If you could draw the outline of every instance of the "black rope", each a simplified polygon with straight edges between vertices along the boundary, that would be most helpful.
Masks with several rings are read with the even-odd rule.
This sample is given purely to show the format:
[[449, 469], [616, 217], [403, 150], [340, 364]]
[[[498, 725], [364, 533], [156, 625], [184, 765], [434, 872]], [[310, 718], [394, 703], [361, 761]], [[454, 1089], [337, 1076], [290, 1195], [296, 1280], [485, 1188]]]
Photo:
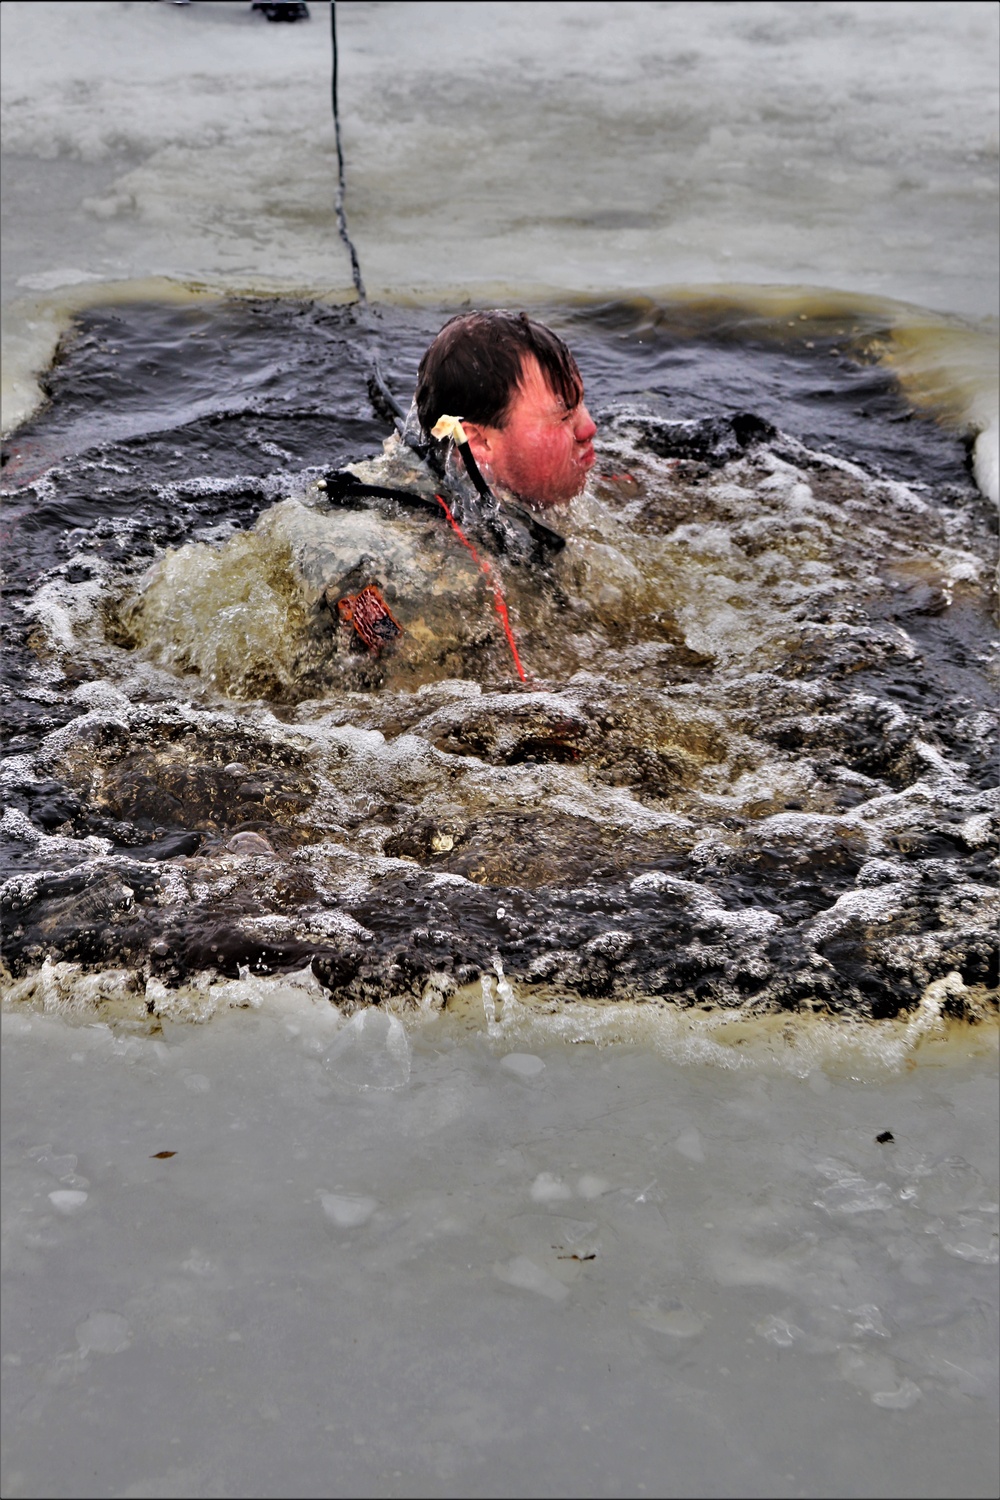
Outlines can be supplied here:
[[[405, 413], [389, 387], [380, 368], [376, 330], [372, 320], [379, 318], [378, 310], [369, 307], [358, 255], [348, 231], [345, 209], [345, 175], [338, 103], [338, 50], [336, 28], [336, 0], [331, 0], [332, 77], [331, 94], [338, 167], [338, 182], [335, 205], [340, 235], [350, 255], [353, 281], [364, 322], [368, 323], [372, 344], [370, 352], [371, 365], [367, 383], [372, 405], [377, 414], [395, 425], [401, 436], [444, 479], [443, 459], [433, 446], [404, 431]], [[506, 550], [507, 539], [501, 519], [501, 507], [494, 493], [479, 469], [468, 443], [464, 442], [458, 447], [471, 481], [487, 507], [483, 519], [500, 551]], [[565, 539], [519, 507], [508, 506], [530, 533], [541, 558], [565, 546]], [[400, 499], [403, 493], [376, 486], [359, 486], [352, 476], [329, 475], [327, 486], [332, 498], [349, 494], [353, 500], [360, 492]], [[426, 497], [416, 497], [412, 503], [426, 502]]]
[[345, 196], [345, 175], [338, 104], [338, 52], [336, 28], [336, 0], [330, 2], [332, 48], [332, 105], [338, 166], [338, 183], [335, 201], [335, 207], [340, 235], [350, 255], [353, 283], [361, 305], [367, 307], [367, 298], [358, 255], [348, 231], [344, 202]]

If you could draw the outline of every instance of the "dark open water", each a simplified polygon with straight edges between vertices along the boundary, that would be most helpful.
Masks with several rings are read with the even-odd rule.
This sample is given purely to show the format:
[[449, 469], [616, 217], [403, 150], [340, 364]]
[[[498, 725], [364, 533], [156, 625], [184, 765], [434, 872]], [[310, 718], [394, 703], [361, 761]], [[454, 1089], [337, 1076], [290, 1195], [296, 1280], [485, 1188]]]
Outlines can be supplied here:
[[[365, 394], [371, 343], [405, 406], [421, 353], [447, 310], [384, 307], [361, 321], [352, 308], [237, 300], [168, 307], [137, 304], [87, 312], [64, 342], [48, 379], [49, 405], [5, 447], [7, 963], [21, 977], [49, 959], [126, 972], [138, 1006], [151, 977], [170, 989], [200, 972], [270, 972], [307, 963], [342, 1002], [452, 993], [495, 966], [547, 996], [639, 997], [756, 1010], [820, 1008], [886, 1017], [917, 1004], [928, 982], [955, 974], [954, 1013], [977, 1015], [997, 981], [991, 898], [995, 517], [970, 480], [966, 443], [910, 408], [876, 355], [883, 331], [869, 320], [767, 321], [727, 307], [609, 303], [542, 310], [576, 350], [603, 443], [593, 491], [558, 521], [570, 544], [550, 569], [500, 568], [534, 692], [521, 694], [500, 640], [480, 620], [482, 600], [454, 585], [461, 566], [449, 536], [429, 521], [415, 543], [424, 572], [445, 582], [441, 644], [376, 671], [349, 653], [301, 578], [324, 520], [304, 494], [309, 476], [377, 452], [388, 430]], [[748, 446], [733, 435], [733, 415], [749, 412], [780, 431]], [[260, 859], [231, 843], [243, 831], [268, 841]], [[277, 612], [261, 635], [264, 591]]]

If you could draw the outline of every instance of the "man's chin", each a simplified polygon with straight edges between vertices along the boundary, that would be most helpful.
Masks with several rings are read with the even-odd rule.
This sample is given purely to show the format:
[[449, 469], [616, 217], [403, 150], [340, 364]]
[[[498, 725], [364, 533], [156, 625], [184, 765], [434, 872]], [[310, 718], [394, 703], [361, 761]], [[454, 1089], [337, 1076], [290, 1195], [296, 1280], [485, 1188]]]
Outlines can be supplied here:
[[543, 494], [535, 493], [528, 495], [513, 489], [513, 492], [521, 503], [534, 510], [544, 511], [566, 507], [584, 491], [589, 471], [581, 468], [556, 492], [549, 491]]

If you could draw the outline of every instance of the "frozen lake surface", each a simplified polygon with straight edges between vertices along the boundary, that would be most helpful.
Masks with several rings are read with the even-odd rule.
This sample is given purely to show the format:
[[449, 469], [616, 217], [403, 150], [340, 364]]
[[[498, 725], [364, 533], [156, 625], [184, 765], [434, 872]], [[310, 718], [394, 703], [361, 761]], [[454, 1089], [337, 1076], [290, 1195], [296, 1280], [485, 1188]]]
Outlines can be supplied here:
[[915, 1069], [889, 1072], [887, 1038], [857, 1051], [819, 1035], [723, 1047], [706, 1032], [661, 1031], [627, 1007], [613, 1021], [622, 1042], [592, 1046], [610, 1027], [591, 1010], [561, 1018], [559, 1039], [523, 1017], [468, 1029], [449, 1019], [409, 1024], [369, 1011], [344, 1024], [306, 989], [273, 981], [264, 1007], [146, 1037], [34, 1014], [4, 1017], [5, 1318], [5, 1496], [509, 1495], [988, 1496], [995, 1492], [997, 1286], [995, 1051], [975, 1036], [925, 1046]]

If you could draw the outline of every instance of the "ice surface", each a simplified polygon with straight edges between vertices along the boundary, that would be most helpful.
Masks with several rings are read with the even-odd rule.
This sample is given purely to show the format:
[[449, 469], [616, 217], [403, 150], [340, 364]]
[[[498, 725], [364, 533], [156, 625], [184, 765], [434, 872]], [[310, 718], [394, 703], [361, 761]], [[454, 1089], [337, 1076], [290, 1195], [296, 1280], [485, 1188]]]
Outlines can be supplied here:
[[681, 1132], [674, 1142], [674, 1149], [693, 1162], [702, 1163], [705, 1159], [705, 1153], [701, 1137], [697, 1129], [692, 1126]]
[[528, 1079], [536, 1077], [545, 1069], [545, 1062], [540, 1058], [530, 1054], [512, 1052], [500, 1059], [501, 1066], [514, 1075], [523, 1079]]
[[367, 1222], [375, 1211], [378, 1205], [376, 1199], [362, 1195], [351, 1195], [326, 1192], [320, 1192], [319, 1196], [323, 1211], [329, 1220], [341, 1228], [356, 1228]]
[[131, 1341], [131, 1330], [127, 1319], [120, 1314], [111, 1312], [95, 1312], [79, 1323], [74, 1332], [82, 1354], [92, 1353], [113, 1354], [121, 1352], [128, 1347]]
[[[996, 1051], [972, 1033], [925, 1064], [862, 1082], [828, 1054], [822, 1094], [760, 1050], [741, 1071], [676, 1061], [634, 1042], [571, 1045], [520, 1017], [542, 1071], [522, 1089], [497, 1064], [506, 1038], [440, 1013], [407, 1022], [407, 1086], [385, 1087], [384, 1059], [400, 1018], [373, 1011], [377, 1026], [333, 1022], [347, 1079], [338, 1078], [329, 1036], [304, 988], [271, 997], [253, 1012], [219, 1009], [206, 1027], [169, 1023], [153, 1035], [21, 1010], [4, 1016], [4, 1495], [77, 1494], [80, 1452], [88, 1453], [88, 1494], [483, 1495], [560, 1493], [989, 1496], [996, 1492], [997, 1300], [995, 1265], [959, 1252], [996, 1224]], [[867, 1212], [815, 1201], [829, 1191], [879, 1197]], [[86, 1192], [86, 1204], [68, 1215], [48, 1195]], [[674, 1148], [698, 1138], [703, 1161]], [[889, 1122], [894, 1143], [875, 1140]]]
[[557, 1303], [565, 1300], [569, 1294], [568, 1288], [561, 1282], [526, 1256], [515, 1256], [509, 1262], [494, 1264], [494, 1274], [502, 1281], [513, 1287], [536, 1293]]
[[324, 1065], [335, 1079], [359, 1089], [393, 1090], [405, 1087], [410, 1077], [410, 1051], [406, 1033], [402, 1023], [398, 1017], [372, 1009], [359, 1011], [339, 1032], [324, 1057]]
[[[724, 15], [694, 4], [665, 11], [592, 10], [583, 25], [563, 5], [539, 4], [527, 29], [518, 5], [342, 7], [339, 17], [340, 97], [348, 171], [348, 210], [370, 287], [469, 282], [621, 286], [673, 281], [844, 284], [934, 305], [948, 279], [947, 307], [973, 313], [993, 276], [988, 218], [995, 139], [995, 12], [990, 5], [924, 6], [901, 15], [894, 5], [850, 3], [803, 16], [793, 8], [740, 3]], [[4, 150], [44, 164], [67, 157], [88, 167], [79, 189], [62, 194], [76, 231], [47, 264], [22, 254], [4, 274], [36, 289], [62, 269], [67, 284], [92, 275], [178, 273], [349, 285], [349, 268], [332, 226], [333, 144], [329, 105], [330, 54], [322, 11], [307, 25], [275, 29], [238, 4], [57, 7], [36, 1], [4, 6]], [[929, 199], [955, 228], [952, 265], [937, 261], [924, 207]], [[472, 141], [476, 166], [452, 143]], [[487, 208], [477, 189], [483, 179], [492, 184]], [[449, 226], [442, 256], [442, 214]]]

